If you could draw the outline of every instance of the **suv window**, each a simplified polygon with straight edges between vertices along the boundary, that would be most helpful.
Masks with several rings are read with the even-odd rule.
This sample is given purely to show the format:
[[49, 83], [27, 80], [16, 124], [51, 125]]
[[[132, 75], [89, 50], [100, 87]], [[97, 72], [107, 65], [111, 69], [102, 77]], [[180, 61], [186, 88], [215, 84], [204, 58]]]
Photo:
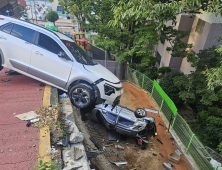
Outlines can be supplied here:
[[12, 29], [11, 34], [12, 35], [19, 38], [23, 40], [31, 43], [33, 39], [35, 32], [34, 30], [28, 28], [15, 24], [14, 25]]
[[126, 126], [130, 126], [134, 123], [133, 122], [121, 117], [119, 117], [118, 122], [118, 123]]
[[106, 116], [108, 116], [106, 117], [112, 121], [115, 121], [116, 117], [116, 116], [108, 112], [105, 113]]
[[60, 52], [64, 52], [64, 51], [58, 44], [58, 43], [48, 36], [44, 34], [40, 33], [39, 36], [38, 46], [39, 46], [53, 53], [58, 54]]
[[10, 34], [13, 24], [11, 24], [9, 25], [5, 27], [4, 27], [2, 31], [6, 33]]

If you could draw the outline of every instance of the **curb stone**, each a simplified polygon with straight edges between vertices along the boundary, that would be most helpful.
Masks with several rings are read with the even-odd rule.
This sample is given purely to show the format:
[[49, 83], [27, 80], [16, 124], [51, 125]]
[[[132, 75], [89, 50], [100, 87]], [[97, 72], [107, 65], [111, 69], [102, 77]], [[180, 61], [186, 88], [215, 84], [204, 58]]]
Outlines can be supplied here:
[[[63, 151], [62, 152], [62, 158], [64, 163], [64, 167], [63, 170], [70, 170], [74, 168], [78, 168], [78, 170], [90, 170], [90, 164], [87, 158], [84, 146], [82, 142], [78, 142], [83, 140], [79, 139], [77, 143], [69, 143], [68, 147], [65, 147]], [[75, 120], [74, 118], [72, 106], [70, 101], [69, 98], [60, 98], [60, 101], [59, 101], [62, 106], [63, 113], [67, 114], [66, 115], [66, 122], [69, 126], [70, 128], [69, 130], [71, 134], [71, 136], [76, 136], [80, 133], [76, 125], [75, 124]], [[73, 149], [72, 149], [73, 147], [77, 148], [82, 151], [82, 156], [77, 160], [73, 160], [71, 157], [76, 156], [72, 155], [70, 158], [70, 153], [71, 155], [73, 151], [74, 150], [75, 153], [75, 149]], [[84, 137], [83, 133], [82, 136], [80, 138]]]

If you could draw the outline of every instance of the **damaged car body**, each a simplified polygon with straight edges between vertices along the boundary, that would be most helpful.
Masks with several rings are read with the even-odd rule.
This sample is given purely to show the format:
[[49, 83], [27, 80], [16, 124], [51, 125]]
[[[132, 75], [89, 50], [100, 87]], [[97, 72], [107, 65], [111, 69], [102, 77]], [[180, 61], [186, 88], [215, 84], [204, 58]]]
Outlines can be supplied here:
[[[91, 120], [96, 121], [103, 124], [107, 129], [116, 131], [117, 132], [124, 135], [128, 136], [141, 138], [145, 137], [149, 134], [153, 135], [157, 135], [156, 127], [155, 118], [146, 116], [146, 112], [145, 110], [140, 108], [135, 111], [132, 110], [126, 107], [119, 105], [118, 105], [114, 107], [112, 105], [101, 104], [97, 105], [96, 105], [94, 109], [88, 115], [88, 116]], [[142, 113], [140, 112], [145, 111]]]

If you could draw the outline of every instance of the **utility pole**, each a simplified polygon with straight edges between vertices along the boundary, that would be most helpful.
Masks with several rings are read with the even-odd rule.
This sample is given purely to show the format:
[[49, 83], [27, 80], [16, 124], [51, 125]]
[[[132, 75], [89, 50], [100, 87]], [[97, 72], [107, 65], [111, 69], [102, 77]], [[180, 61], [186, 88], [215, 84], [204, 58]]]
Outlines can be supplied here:
[[29, 0], [30, 4], [30, 6], [32, 17], [32, 21], [34, 24], [33, 14], [32, 9], [32, 5], [30, 0]]
[[33, 0], [34, 4], [35, 13], [36, 23], [37, 25], [38, 23], [37, 22], [36, 9], [35, 4], [35, 0]]

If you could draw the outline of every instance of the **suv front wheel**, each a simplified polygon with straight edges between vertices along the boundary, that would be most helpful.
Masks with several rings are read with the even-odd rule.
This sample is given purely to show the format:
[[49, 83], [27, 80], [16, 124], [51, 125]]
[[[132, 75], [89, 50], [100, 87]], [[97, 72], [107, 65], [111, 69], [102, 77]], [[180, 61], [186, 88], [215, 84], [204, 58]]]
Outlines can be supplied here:
[[72, 104], [76, 107], [82, 109], [89, 107], [94, 101], [95, 99], [95, 94], [93, 88], [89, 85], [85, 84], [81, 83], [83, 84], [78, 84], [73, 86], [70, 90], [69, 93], [69, 97], [71, 101]]

